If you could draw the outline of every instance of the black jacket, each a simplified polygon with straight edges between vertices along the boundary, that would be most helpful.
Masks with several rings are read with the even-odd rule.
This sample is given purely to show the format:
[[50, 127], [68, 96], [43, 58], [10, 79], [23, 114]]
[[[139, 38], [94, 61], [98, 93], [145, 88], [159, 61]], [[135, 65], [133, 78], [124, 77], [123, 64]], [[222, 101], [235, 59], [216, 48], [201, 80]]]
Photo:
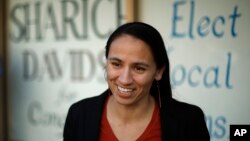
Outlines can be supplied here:
[[[210, 139], [208, 131], [205, 123], [203, 111], [199, 107], [174, 100], [171, 101], [161, 107], [161, 117], [162, 139], [164, 141], [209, 141]], [[65, 124], [64, 129], [63, 135], [64, 141], [98, 141], [99, 135], [100, 125], [104, 104], [105, 100], [108, 95], [107, 91], [100, 95], [90, 98], [85, 99], [78, 102], [72, 105], [69, 109]]]

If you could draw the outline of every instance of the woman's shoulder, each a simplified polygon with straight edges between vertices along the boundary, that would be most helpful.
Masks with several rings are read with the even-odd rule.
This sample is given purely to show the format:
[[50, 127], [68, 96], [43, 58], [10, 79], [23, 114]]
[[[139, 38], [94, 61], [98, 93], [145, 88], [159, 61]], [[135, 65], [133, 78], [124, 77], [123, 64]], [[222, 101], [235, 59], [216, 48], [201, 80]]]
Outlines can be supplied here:
[[189, 118], [187, 117], [194, 118], [204, 118], [204, 114], [202, 109], [199, 106], [192, 104], [180, 101], [173, 99], [168, 106], [168, 108], [167, 108], [171, 114], [172, 113], [175, 117], [176, 116], [180, 118]]
[[101, 94], [96, 96], [94, 96], [87, 98], [82, 99], [72, 104], [69, 109], [71, 111], [80, 111], [85, 110], [85, 112], [89, 110], [93, 110], [93, 109], [102, 107], [103, 102], [104, 103], [107, 93], [106, 95], [106, 91]]
[[210, 140], [209, 133], [206, 125], [205, 116], [202, 110], [199, 106], [192, 104], [175, 100], [171, 100], [173, 101], [169, 102], [167, 110], [168, 111], [166, 115], [169, 118], [167, 119], [171, 119], [171, 123], [175, 126], [181, 127], [179, 129], [182, 131], [184, 131], [179, 134], [185, 133], [183, 134], [187, 135], [189, 136], [182, 136], [188, 140], [202, 140], [206, 141]]

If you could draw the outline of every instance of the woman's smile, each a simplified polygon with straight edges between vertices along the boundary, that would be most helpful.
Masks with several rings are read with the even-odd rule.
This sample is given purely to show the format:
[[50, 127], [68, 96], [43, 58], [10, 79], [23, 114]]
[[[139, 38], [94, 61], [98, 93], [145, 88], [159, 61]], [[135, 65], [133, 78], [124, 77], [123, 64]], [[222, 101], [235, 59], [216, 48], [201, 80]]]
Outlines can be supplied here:
[[117, 87], [120, 92], [129, 94], [134, 90], [132, 89], [124, 88], [119, 86]]
[[125, 98], [129, 98], [133, 96], [133, 91], [135, 90], [131, 89], [125, 88], [118, 86], [117, 85], [117, 89], [119, 93], [118, 94], [120, 97]]

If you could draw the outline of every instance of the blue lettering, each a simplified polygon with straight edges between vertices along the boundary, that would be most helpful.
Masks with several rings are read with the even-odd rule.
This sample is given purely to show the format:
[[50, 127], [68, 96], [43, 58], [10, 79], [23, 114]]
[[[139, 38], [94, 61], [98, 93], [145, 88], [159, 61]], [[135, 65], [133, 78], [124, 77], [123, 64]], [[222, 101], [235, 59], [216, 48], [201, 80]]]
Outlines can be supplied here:
[[200, 66], [195, 66], [191, 68], [188, 75], [188, 81], [190, 85], [190, 86], [195, 87], [199, 85], [199, 81], [197, 80], [195, 81], [193, 80], [194, 76], [193, 77], [194, 72], [198, 72], [196, 73], [201, 74], [202, 71]]
[[206, 68], [204, 68], [199, 65], [195, 65], [190, 67], [191, 68], [186, 68], [184, 65], [180, 64], [177, 65], [172, 68], [171, 69], [171, 82], [173, 87], [180, 86], [186, 83], [190, 86], [193, 87], [197, 87], [202, 85], [206, 88], [221, 88], [223, 84], [224, 87], [228, 89], [232, 89], [233, 85], [231, 81], [231, 62], [232, 54], [229, 52], [227, 55], [227, 62], [224, 63], [226, 64], [222, 66], [216, 65], [209, 66]]
[[231, 68], [231, 55], [232, 57], [231, 52], [230, 52], [227, 54], [228, 58], [227, 64], [226, 77], [226, 81], [225, 79], [226, 84], [225, 84], [227, 88], [232, 89], [233, 87], [231, 83], [230, 85], [230, 78], [231, 70], [230, 72]]
[[[219, 82], [219, 68], [218, 66], [214, 66], [209, 68], [208, 68], [206, 72], [205, 71], [204, 80], [204, 85], [209, 88], [213, 87], [214, 86], [218, 88], [220, 87], [218, 80]], [[209, 77], [210, 75], [214, 76], [210, 78], [214, 78], [209, 82], [208, 81], [210, 80], [207, 80], [211, 77]]]
[[[200, 37], [204, 37], [211, 33], [214, 37], [219, 38], [223, 37], [225, 34], [226, 23], [230, 23], [226, 20], [231, 20], [231, 36], [236, 38], [237, 34], [236, 27], [236, 22], [239, 17], [241, 17], [241, 13], [238, 12], [238, 6], [235, 6], [232, 13], [228, 17], [225, 15], [220, 15], [215, 18], [212, 19], [211, 17], [205, 15], [199, 17], [195, 16], [196, 10], [195, 12], [196, 5], [194, 0], [191, 0], [188, 7], [189, 11], [184, 11], [187, 12], [182, 15], [179, 12], [178, 14], [180, 6], [185, 6], [187, 5], [186, 1], [174, 1], [173, 7], [172, 28], [171, 35], [176, 38], [184, 38], [195, 39], [197, 34]], [[185, 18], [186, 13], [188, 13], [189, 18]], [[182, 25], [186, 23], [188, 23], [188, 25]], [[181, 26], [183, 28], [178, 28]], [[184, 21], [187, 20], [189, 21]], [[194, 22], [197, 21], [199, 22]], [[189, 29], [184, 29], [187, 28]]]
[[177, 13], [178, 11], [178, 6], [181, 5], [185, 4], [185, 1], [177, 1], [175, 2], [174, 3], [174, 10], [173, 15], [174, 13], [173, 17], [172, 22], [173, 27], [172, 25], [172, 36], [175, 37], [184, 37], [185, 35], [185, 33], [179, 33], [175, 30], [177, 30], [177, 22], [182, 20], [182, 17], [177, 15], [179, 14]]
[[192, 39], [194, 39], [193, 32], [193, 27], [194, 23], [193, 25], [194, 21], [193, 23], [194, 19], [194, 17], [195, 7], [194, 9], [195, 4], [193, 0], [191, 2], [190, 18], [189, 25], [189, 37]]
[[225, 136], [226, 132], [225, 125], [226, 127], [226, 118], [222, 116], [219, 116], [215, 121], [215, 126], [217, 130], [215, 130], [213, 134], [215, 138], [221, 139], [222, 138]]
[[213, 120], [211, 116], [206, 116], [205, 118], [207, 127], [211, 138], [212, 138], [213, 124]]
[[204, 37], [209, 34], [209, 29], [208, 29], [210, 22], [210, 18], [208, 16], [204, 16], [204, 17], [200, 19], [198, 23], [197, 30], [198, 34], [202, 37]]
[[218, 29], [218, 27], [216, 31], [216, 26], [219, 21], [220, 21], [220, 23], [224, 25], [225, 24], [225, 20], [224, 17], [220, 16], [216, 18], [213, 23], [212, 28], [213, 34], [217, 37], [221, 37], [225, 34], [224, 33], [223, 31], [219, 32], [217, 31]]
[[234, 10], [232, 14], [232, 15], [229, 16], [229, 20], [231, 17], [231, 23], [232, 21], [231, 26], [231, 33], [233, 37], [236, 37], [237, 35], [236, 30], [235, 32], [236, 19], [240, 17], [241, 15], [242, 14], [238, 13], [237, 14], [238, 6], [235, 6]]
[[207, 115], [205, 119], [206, 119], [206, 123], [210, 136], [211, 139], [215, 138], [217, 139], [221, 139], [225, 137], [226, 137], [227, 122], [226, 117], [222, 116], [215, 117], [209, 116]]
[[[174, 86], [183, 84], [184, 80], [185, 82], [186, 71], [184, 66], [180, 65], [176, 66], [173, 70], [173, 72], [171, 76], [172, 76], [172, 81]], [[179, 79], [175, 77], [180, 76], [180, 78]]]

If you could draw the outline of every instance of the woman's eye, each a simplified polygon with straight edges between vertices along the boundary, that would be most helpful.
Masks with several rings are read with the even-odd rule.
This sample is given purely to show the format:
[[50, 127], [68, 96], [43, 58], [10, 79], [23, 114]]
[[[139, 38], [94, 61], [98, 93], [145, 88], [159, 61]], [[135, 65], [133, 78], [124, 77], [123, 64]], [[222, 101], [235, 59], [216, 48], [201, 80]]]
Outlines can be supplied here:
[[135, 69], [136, 71], [141, 73], [145, 71], [145, 68], [141, 67], [135, 67]]
[[120, 63], [114, 62], [110, 63], [113, 64], [111, 65], [117, 68], [121, 66]]

